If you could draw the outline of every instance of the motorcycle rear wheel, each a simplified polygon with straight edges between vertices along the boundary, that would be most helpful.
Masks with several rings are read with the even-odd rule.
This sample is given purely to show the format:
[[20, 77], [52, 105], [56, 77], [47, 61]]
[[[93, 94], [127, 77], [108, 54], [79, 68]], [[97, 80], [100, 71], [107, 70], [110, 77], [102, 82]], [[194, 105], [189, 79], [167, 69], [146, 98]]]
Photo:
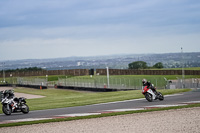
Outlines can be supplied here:
[[153, 98], [151, 94], [150, 93], [146, 93], [145, 96], [146, 100], [150, 102], [154, 101], [153, 100]]
[[22, 113], [26, 114], [29, 113], [29, 108], [27, 104], [23, 104], [22, 106], [26, 106], [26, 107], [21, 109]]
[[11, 115], [12, 111], [11, 107], [9, 105], [9, 109], [7, 109], [7, 105], [3, 105], [2, 108], [2, 110], [5, 115]]

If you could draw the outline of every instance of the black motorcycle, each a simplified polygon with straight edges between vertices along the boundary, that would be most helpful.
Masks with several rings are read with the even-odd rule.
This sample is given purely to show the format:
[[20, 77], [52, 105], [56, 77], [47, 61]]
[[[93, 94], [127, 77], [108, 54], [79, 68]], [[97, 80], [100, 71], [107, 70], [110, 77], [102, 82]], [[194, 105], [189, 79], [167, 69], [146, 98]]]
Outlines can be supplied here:
[[11, 115], [11, 113], [20, 112], [24, 113], [25, 114], [29, 113], [29, 108], [24, 97], [22, 97], [18, 98], [14, 97], [14, 92], [11, 90], [4, 90], [6, 91], [1, 91], [1, 99], [2, 109], [3, 113], [7, 115]]

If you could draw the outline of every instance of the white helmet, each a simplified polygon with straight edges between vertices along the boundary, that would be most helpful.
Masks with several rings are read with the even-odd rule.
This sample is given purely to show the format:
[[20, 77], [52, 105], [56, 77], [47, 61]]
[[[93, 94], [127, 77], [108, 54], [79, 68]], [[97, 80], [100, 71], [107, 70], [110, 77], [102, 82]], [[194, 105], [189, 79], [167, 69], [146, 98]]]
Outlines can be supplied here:
[[144, 79], [142, 81], [143, 85], [145, 83], [147, 83], [147, 81], [148, 80]]

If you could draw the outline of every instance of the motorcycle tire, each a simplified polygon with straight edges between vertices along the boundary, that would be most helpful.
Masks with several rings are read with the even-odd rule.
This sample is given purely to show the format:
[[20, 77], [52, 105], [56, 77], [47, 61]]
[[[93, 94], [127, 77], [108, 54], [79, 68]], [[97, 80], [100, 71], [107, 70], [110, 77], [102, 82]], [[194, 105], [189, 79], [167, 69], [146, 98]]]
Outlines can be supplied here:
[[146, 93], [145, 96], [146, 100], [150, 102], [154, 101], [153, 100], [153, 98], [151, 94], [150, 93]]
[[158, 98], [160, 101], [164, 100], [164, 95], [163, 97], [162, 93], [158, 92]]
[[3, 105], [2, 108], [3, 113], [6, 115], [11, 115], [12, 111], [11, 107], [9, 105], [9, 110], [7, 109], [7, 105]]
[[22, 106], [26, 106], [26, 107], [21, 109], [22, 113], [26, 114], [29, 113], [29, 108], [27, 104], [23, 104]]

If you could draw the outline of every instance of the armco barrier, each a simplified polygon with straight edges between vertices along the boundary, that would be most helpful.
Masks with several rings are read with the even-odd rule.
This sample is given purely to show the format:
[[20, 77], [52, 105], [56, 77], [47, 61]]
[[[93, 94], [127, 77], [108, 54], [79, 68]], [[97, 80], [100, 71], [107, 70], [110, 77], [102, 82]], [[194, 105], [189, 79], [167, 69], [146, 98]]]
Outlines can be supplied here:
[[18, 84], [15, 86], [22, 87], [32, 88], [39, 89], [47, 89], [47, 86], [33, 85], [24, 85]]
[[25, 87], [29, 88], [42, 89], [47, 89], [47, 86], [33, 85], [29, 85], [15, 84], [0, 84], [0, 87], [14, 87], [12, 86], [19, 87]]
[[122, 89], [108, 88], [103, 88], [89, 87], [83, 87], [69, 86], [57, 86], [58, 89], [65, 89], [78, 90], [87, 91], [102, 92], [106, 92], [119, 91], [123, 91], [134, 90], [136, 89]]

